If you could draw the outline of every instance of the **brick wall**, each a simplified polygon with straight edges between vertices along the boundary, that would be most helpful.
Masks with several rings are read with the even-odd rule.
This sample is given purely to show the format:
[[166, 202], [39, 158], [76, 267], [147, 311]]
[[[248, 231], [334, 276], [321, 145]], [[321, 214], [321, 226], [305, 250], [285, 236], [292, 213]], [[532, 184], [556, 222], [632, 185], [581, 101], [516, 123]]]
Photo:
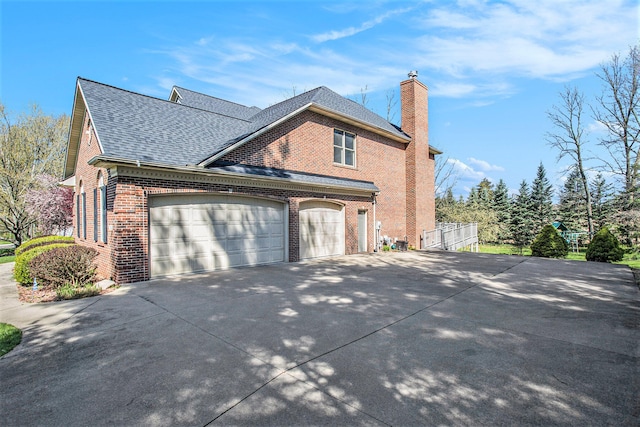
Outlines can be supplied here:
[[[75, 174], [76, 184], [74, 191], [73, 225], [74, 229], [73, 235], [77, 243], [94, 248], [99, 252], [96, 261], [98, 268], [97, 273], [100, 278], [112, 278], [114, 273], [111, 261], [111, 248], [110, 233], [107, 232], [107, 242], [102, 242], [99, 237], [96, 243], [94, 224], [94, 201], [100, 202], [98, 184], [99, 175], [102, 174], [104, 182], [107, 186], [107, 224], [111, 224], [113, 216], [113, 205], [115, 186], [110, 178], [106, 169], [97, 168], [88, 164], [89, 160], [95, 156], [102, 154], [95, 132], [87, 114], [84, 121]], [[84, 190], [86, 201], [86, 237], [82, 226], [83, 222], [76, 214], [78, 210], [77, 202], [81, 192], [81, 185]], [[94, 196], [95, 189], [98, 189], [97, 200]], [[100, 227], [100, 218], [98, 217], [98, 227]]]
[[[405, 162], [405, 154], [406, 144], [394, 141], [374, 133], [310, 111], [305, 111], [287, 122], [275, 127], [254, 140], [226, 155], [221, 160], [236, 162], [252, 165], [278, 168], [373, 182], [381, 190], [377, 199], [376, 220], [382, 223], [381, 234], [394, 238], [403, 239], [406, 233]], [[350, 167], [333, 164], [333, 133], [335, 128], [356, 134], [356, 167]], [[348, 218], [357, 220], [357, 211], [348, 213]], [[373, 226], [372, 212], [369, 212], [368, 224]], [[373, 237], [370, 232], [367, 239], [373, 244]], [[371, 211], [370, 203], [367, 210]]]
[[[126, 283], [149, 279], [150, 270], [148, 251], [148, 196], [160, 194], [180, 194], [189, 193], [216, 194], [228, 194], [229, 185], [201, 182], [183, 181], [172, 179], [151, 179], [118, 175], [115, 179], [117, 188], [113, 212], [114, 229], [110, 242], [113, 247], [114, 280], [119, 283]], [[317, 193], [252, 187], [248, 186], [233, 186], [233, 195], [242, 196], [266, 197], [289, 203], [289, 260], [293, 262], [299, 260], [298, 208], [301, 201], [320, 198]], [[345, 254], [357, 253], [357, 210], [363, 206], [371, 206], [371, 198], [365, 197], [347, 196], [327, 193], [326, 201], [333, 201], [344, 205], [346, 210], [346, 218]]]

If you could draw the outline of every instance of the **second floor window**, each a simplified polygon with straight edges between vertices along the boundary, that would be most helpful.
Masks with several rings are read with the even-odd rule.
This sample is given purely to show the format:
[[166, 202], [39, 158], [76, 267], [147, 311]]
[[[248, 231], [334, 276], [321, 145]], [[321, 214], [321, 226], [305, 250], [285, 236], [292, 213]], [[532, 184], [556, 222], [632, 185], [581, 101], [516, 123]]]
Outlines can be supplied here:
[[335, 129], [334, 132], [334, 141], [333, 145], [334, 153], [334, 163], [344, 165], [355, 167], [355, 135], [347, 132]]

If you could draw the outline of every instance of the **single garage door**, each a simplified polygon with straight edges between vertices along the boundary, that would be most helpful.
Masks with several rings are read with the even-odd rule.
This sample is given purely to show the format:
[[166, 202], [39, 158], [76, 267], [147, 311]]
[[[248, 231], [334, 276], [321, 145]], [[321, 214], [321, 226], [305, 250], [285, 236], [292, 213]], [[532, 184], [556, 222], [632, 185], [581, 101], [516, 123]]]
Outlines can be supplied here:
[[151, 277], [160, 277], [169, 275], [222, 269], [230, 267], [285, 261], [285, 204], [263, 199], [222, 195], [173, 195], [171, 196], [157, 196], [149, 198], [150, 212], [150, 251]]
[[308, 201], [300, 204], [299, 215], [300, 227], [299, 225], [300, 241], [300, 259], [305, 259], [329, 256], [343, 255], [345, 248], [344, 238], [345, 234], [344, 211], [343, 206], [328, 202], [320, 201]]

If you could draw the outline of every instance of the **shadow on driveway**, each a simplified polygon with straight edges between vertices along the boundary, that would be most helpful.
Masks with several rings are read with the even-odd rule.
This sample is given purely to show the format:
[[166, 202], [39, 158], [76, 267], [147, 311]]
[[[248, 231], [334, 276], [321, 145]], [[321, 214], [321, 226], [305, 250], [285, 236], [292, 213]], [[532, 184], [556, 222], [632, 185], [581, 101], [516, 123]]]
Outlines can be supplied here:
[[5, 425], [41, 424], [54, 425], [209, 425], [248, 424], [271, 425], [330, 424], [338, 425], [529, 424], [638, 425], [639, 419], [640, 299], [629, 268], [612, 265], [477, 254], [437, 252], [408, 252], [376, 255], [359, 255], [292, 264], [277, 264], [126, 285], [112, 294], [78, 301], [2, 308], [1, 319], [24, 327], [23, 343], [0, 360], [0, 416]]

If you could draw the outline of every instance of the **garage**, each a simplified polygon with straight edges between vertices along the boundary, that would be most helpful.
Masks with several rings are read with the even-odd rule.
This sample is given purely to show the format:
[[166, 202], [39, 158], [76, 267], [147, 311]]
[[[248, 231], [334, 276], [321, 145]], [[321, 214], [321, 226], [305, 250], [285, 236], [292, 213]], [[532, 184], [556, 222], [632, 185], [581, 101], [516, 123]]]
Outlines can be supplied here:
[[300, 259], [306, 259], [330, 256], [344, 255], [345, 251], [345, 232], [344, 207], [338, 204], [324, 201], [309, 201], [300, 204], [299, 215], [300, 227], [299, 225], [300, 243]]
[[150, 212], [149, 216], [150, 268], [152, 278], [185, 273], [209, 271], [233, 267], [262, 264], [285, 261], [286, 224], [285, 203], [265, 199], [228, 195], [192, 195], [153, 196], [149, 200]]

